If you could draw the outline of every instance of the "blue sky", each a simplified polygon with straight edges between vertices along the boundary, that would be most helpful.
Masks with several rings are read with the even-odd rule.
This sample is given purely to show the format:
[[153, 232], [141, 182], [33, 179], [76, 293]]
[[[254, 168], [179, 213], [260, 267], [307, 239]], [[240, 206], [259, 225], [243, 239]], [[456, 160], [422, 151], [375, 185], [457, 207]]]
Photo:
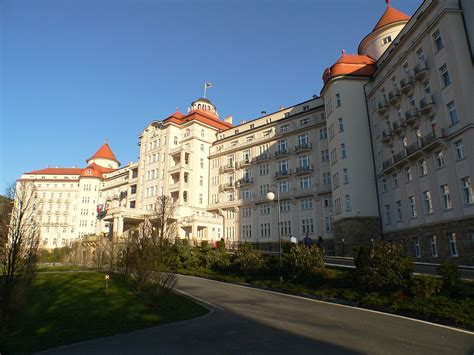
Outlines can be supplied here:
[[[107, 137], [112, 150], [123, 164], [137, 160], [139, 132], [152, 120], [165, 118], [178, 107], [183, 113], [194, 99], [201, 97], [205, 80], [214, 83], [207, 95], [216, 105], [221, 117], [232, 115], [237, 122], [258, 117], [261, 111], [273, 112], [280, 106], [288, 106], [308, 99], [320, 92], [322, 71], [340, 56], [342, 49], [355, 54], [359, 42], [374, 26], [386, 7], [385, 0], [216, 0], [209, 1], [113, 0], [0, 0], [0, 154], [0, 193], [23, 172], [50, 166], [85, 166], [85, 160], [97, 150]], [[392, 5], [411, 16], [422, 0], [393, 0]]]

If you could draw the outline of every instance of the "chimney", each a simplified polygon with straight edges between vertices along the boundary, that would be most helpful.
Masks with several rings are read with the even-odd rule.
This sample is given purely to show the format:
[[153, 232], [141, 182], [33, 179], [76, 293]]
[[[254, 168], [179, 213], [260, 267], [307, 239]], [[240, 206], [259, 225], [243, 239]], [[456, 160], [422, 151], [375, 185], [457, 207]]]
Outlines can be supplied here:
[[231, 124], [232, 124], [233, 118], [232, 116], [228, 116], [224, 118], [224, 122]]

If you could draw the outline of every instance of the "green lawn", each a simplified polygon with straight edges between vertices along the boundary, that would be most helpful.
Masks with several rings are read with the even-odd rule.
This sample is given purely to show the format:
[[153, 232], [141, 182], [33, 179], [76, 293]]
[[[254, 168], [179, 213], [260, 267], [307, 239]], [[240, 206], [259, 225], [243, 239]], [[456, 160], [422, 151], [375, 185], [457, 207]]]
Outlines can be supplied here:
[[0, 352], [29, 352], [42, 350], [76, 342], [154, 326], [160, 324], [197, 317], [205, 314], [209, 311], [186, 298], [171, 293], [162, 298], [161, 303], [158, 307], [152, 308], [146, 304], [142, 296], [133, 292], [132, 286], [118, 275], [111, 275], [108, 297], [105, 295], [104, 280], [104, 274], [95, 272], [82, 272], [78, 273], [62, 272], [38, 274], [28, 299], [28, 304], [14, 325], [14, 329], [5, 340], [0, 339]]

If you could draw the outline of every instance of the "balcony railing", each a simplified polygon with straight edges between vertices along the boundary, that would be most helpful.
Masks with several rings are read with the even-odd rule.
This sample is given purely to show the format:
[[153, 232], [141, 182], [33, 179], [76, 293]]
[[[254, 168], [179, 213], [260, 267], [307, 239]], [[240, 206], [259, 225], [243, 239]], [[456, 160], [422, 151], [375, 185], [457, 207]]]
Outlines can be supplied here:
[[414, 67], [414, 71], [415, 79], [417, 80], [421, 80], [428, 74], [429, 70], [428, 66], [426, 62], [427, 61], [423, 61], [419, 63]]
[[239, 179], [236, 184], [238, 186], [242, 186], [246, 185], [251, 184], [253, 183], [253, 179], [249, 177], [246, 177]]
[[275, 152], [275, 157], [279, 157], [282, 156], [287, 155], [289, 154], [289, 150], [285, 148], [286, 149], [280, 149]]
[[412, 107], [411, 109], [407, 110], [405, 114], [406, 122], [411, 125], [413, 125], [416, 121], [419, 115], [419, 109], [416, 107]]
[[295, 153], [302, 152], [302, 151], [311, 150], [312, 146], [311, 143], [307, 142], [309, 143], [300, 144], [296, 145], [294, 149]]
[[317, 188], [317, 193], [319, 194], [328, 193], [332, 192], [332, 187], [331, 183], [329, 183], [327, 184], [318, 185]]
[[291, 170], [280, 170], [275, 173], [275, 178], [280, 178], [287, 177], [291, 175]]
[[314, 170], [312, 165], [307, 165], [309, 166], [303, 166], [297, 167], [296, 172], [296, 174], [300, 174], [309, 173], [313, 171]]
[[255, 158], [255, 161], [260, 162], [265, 161], [270, 159], [270, 154], [266, 153], [263, 153], [259, 155]]
[[400, 90], [397, 88], [393, 89], [395, 90], [390, 91], [388, 95], [389, 101], [392, 104], [396, 104], [400, 99]]
[[402, 93], [407, 92], [413, 87], [413, 78], [409, 75], [406, 76], [406, 77], [401, 80], [400, 81], [400, 90]]
[[385, 99], [381, 100], [383, 101], [378, 102], [378, 112], [380, 113], [384, 113], [388, 108], [388, 101]]
[[236, 168], [236, 164], [234, 163], [228, 163], [226, 164], [219, 169], [221, 171], [219, 172], [224, 172], [234, 170]]
[[250, 158], [244, 158], [246, 159], [242, 159], [238, 165], [239, 167], [251, 165], [252, 161], [252, 159]]
[[392, 130], [383, 130], [382, 133], [382, 139], [385, 143], [386, 142], [390, 141], [393, 135], [391, 131]]
[[433, 97], [433, 95], [428, 95], [420, 100], [420, 109], [421, 113], [425, 114], [429, 114], [433, 112], [435, 108], [435, 103]]

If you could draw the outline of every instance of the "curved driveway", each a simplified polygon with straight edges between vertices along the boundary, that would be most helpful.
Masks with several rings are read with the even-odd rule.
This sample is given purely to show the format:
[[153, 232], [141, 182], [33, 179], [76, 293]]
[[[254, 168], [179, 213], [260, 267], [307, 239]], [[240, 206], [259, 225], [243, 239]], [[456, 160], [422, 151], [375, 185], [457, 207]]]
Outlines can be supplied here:
[[474, 333], [364, 310], [265, 291], [246, 287], [186, 276], [179, 276], [177, 289], [206, 303], [211, 313], [201, 318], [95, 340], [77, 344], [50, 351], [49, 353], [67, 354], [118, 353], [209, 354], [275, 353], [314, 354], [474, 354]]

